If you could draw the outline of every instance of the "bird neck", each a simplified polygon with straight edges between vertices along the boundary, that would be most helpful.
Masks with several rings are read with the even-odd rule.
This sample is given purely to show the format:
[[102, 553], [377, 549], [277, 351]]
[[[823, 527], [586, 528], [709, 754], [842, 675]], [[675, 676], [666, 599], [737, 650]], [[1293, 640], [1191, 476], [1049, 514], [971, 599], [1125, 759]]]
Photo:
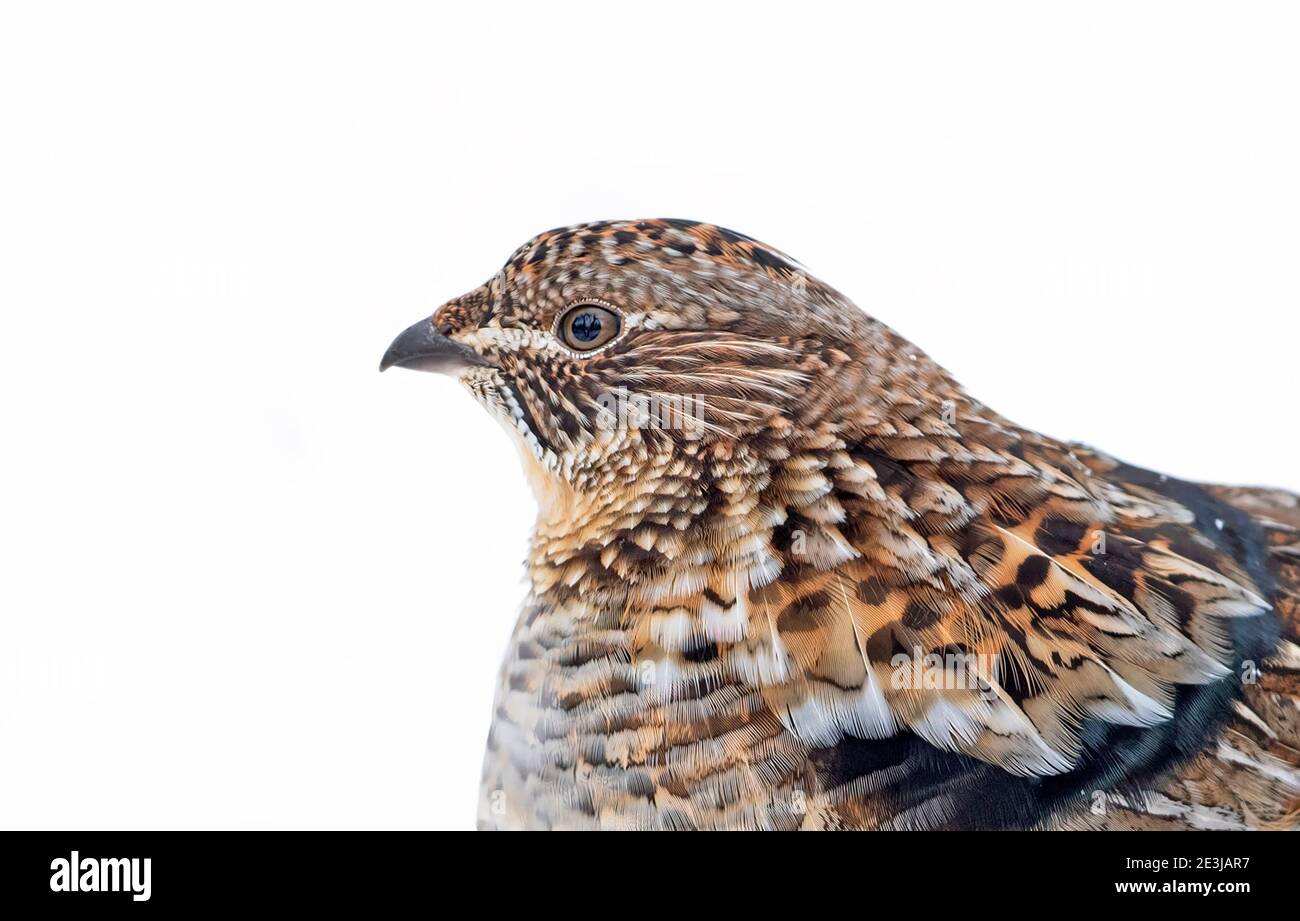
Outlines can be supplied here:
[[[936, 461], [944, 457], [999, 456], [1019, 435], [1014, 426], [969, 397], [935, 362], [884, 327], [875, 332], [872, 349], [843, 363], [795, 404], [741, 435], [694, 440], [666, 437], [658, 431], [621, 430], [600, 445], [594, 461], [566, 477], [538, 468], [529, 474], [540, 505], [528, 567], [536, 596], [561, 604], [574, 600], [630, 615], [674, 605], [699, 606], [702, 591], [728, 599], [797, 569], [832, 569], [861, 552], [853, 548], [880, 538], [874, 535], [909, 533], [918, 515], [930, 519], [970, 513], [941, 480]], [[841, 500], [853, 503], [850, 515]]]
[[528, 567], [535, 591], [558, 602], [578, 597], [607, 609], [649, 607], [672, 602], [713, 578], [714, 569], [751, 565], [768, 532], [781, 518], [774, 508], [761, 508], [760, 494], [769, 485], [774, 459], [749, 442], [666, 443], [634, 433], [618, 451], [618, 462], [563, 482], [555, 478], [534, 486], [540, 504]]

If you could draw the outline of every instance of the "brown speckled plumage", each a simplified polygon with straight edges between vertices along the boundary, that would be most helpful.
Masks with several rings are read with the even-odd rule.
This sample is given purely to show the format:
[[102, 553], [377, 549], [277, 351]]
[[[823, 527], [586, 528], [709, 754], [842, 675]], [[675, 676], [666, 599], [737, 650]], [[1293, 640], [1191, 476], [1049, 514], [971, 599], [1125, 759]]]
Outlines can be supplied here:
[[[1020, 428], [971, 397], [935, 362], [778, 251], [729, 230], [689, 221], [649, 220], [573, 225], [534, 237], [486, 285], [445, 305], [417, 332], [456, 360], [451, 368], [518, 441], [540, 509], [527, 568], [532, 585], [503, 666], [485, 763], [479, 819], [484, 828], [626, 828], [1295, 827], [1300, 816], [1300, 509], [1291, 493], [1186, 484]], [[575, 304], [605, 305], [621, 318], [620, 334], [593, 352], [574, 352], [559, 329]], [[419, 365], [396, 345], [386, 364]], [[662, 411], [627, 411], [629, 396]]]

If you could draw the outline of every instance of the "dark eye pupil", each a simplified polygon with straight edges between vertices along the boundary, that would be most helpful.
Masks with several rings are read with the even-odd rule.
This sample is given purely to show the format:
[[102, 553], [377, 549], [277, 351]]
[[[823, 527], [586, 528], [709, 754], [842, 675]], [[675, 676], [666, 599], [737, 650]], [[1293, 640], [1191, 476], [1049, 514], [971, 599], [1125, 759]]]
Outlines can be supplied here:
[[592, 313], [581, 313], [574, 318], [571, 325], [571, 331], [575, 339], [584, 342], [594, 341], [600, 334], [602, 325], [599, 317]]

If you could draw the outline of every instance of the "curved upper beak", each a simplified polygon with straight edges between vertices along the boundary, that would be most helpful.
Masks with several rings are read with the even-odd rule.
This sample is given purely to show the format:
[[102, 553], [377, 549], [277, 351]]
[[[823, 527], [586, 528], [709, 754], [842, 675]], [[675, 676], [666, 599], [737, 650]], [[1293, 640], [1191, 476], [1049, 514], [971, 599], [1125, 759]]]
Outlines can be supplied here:
[[392, 366], [451, 374], [457, 374], [471, 367], [490, 364], [470, 347], [444, 336], [435, 328], [431, 319], [425, 319], [414, 324], [401, 333], [388, 348], [381, 361], [379, 368], [381, 372]]

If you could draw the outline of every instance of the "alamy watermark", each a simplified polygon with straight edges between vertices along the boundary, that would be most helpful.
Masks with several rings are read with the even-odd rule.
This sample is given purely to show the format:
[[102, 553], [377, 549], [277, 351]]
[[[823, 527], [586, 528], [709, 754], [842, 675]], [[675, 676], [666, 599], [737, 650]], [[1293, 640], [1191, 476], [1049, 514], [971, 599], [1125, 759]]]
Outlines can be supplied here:
[[133, 901], [149, 901], [151, 894], [151, 858], [106, 858], [80, 857], [79, 852], [74, 850], [68, 858], [57, 858], [50, 863], [51, 870], [50, 889], [56, 892], [131, 892]]
[[960, 652], [926, 652], [919, 647], [914, 647], [911, 653], [900, 652], [890, 658], [890, 684], [894, 690], [976, 690], [986, 699], [996, 699], [996, 694], [989, 682], [980, 676], [997, 674], [999, 657], [995, 654]]
[[704, 413], [706, 403], [701, 395], [658, 393], [648, 394], [633, 393], [623, 386], [600, 394], [597, 399], [599, 407], [595, 420], [598, 428], [605, 431], [617, 429], [644, 429], [679, 430], [692, 439], [701, 437], [707, 425]]

